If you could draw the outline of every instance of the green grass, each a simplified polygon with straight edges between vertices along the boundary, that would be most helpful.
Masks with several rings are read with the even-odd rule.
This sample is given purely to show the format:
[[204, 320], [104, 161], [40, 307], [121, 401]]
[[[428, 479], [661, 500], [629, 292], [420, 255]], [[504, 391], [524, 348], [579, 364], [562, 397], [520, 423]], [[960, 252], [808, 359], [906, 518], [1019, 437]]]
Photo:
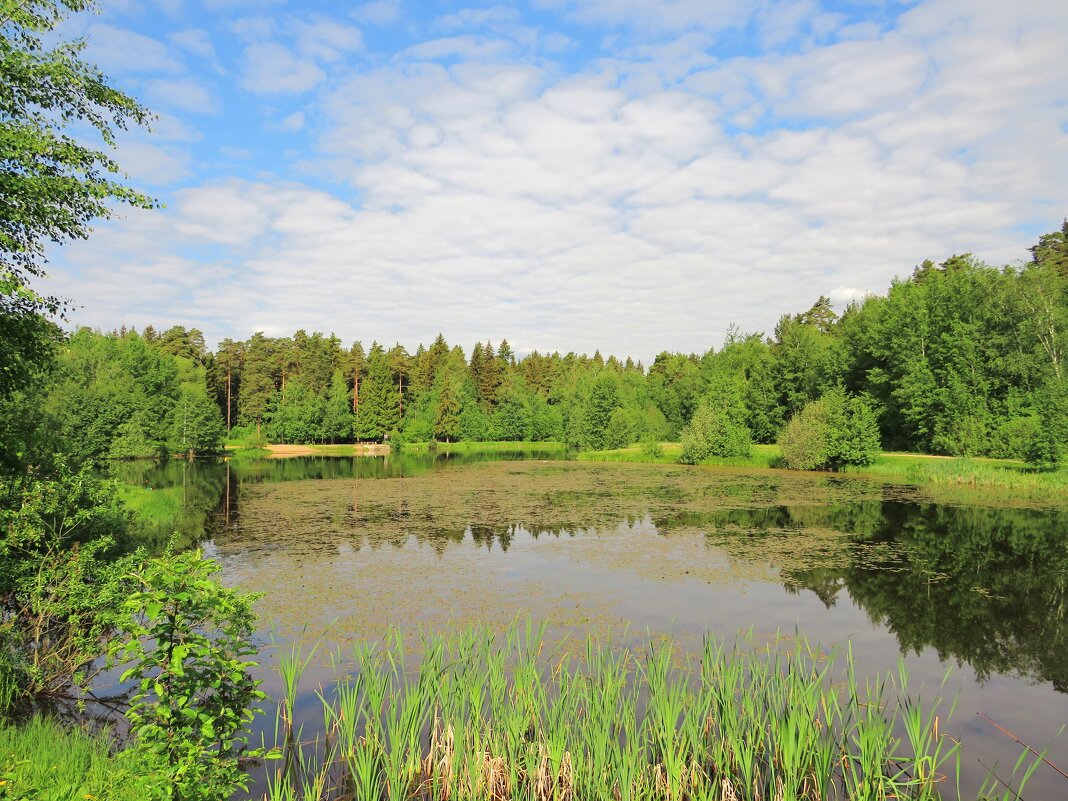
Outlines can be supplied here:
[[[580, 452], [576, 458], [581, 461], [653, 463], [676, 463], [681, 452], [680, 443], [661, 442], [662, 455], [654, 456], [641, 446], [637, 445], [622, 449]], [[726, 458], [712, 457], [705, 460], [700, 464], [739, 467], [768, 468], [777, 467], [781, 456], [781, 451], [777, 445], [758, 445], [753, 446], [752, 454], [747, 458]]]
[[[357, 643], [351, 666], [332, 688], [318, 692], [326, 732], [312, 739], [293, 723], [290, 699], [279, 704], [275, 736], [281, 762], [268, 763], [269, 800], [334, 798], [325, 788], [346, 786], [351, 797], [376, 801], [419, 799], [492, 799], [496, 801], [673, 801], [677, 799], [827, 801], [831, 799], [934, 799], [953, 796], [962, 747], [945, 732], [954, 708], [937, 696], [924, 705], [913, 699], [905, 667], [873, 677], [857, 677], [849, 650], [840, 661], [799, 639], [781, 640], [761, 648], [749, 641], [731, 651], [709, 638], [699, 656], [686, 661], [665, 642], [634, 650], [589, 638], [565, 651], [548, 648], [541, 629], [517, 622], [501, 632], [478, 628], [425, 637], [420, 660], [411, 660], [398, 634], [387, 637], [384, 648]], [[304, 663], [299, 653], [291, 653], [279, 670], [292, 684]], [[1013, 779], [1020, 789], [1038, 760], [1022, 760]]]
[[[913, 485], [951, 488], [993, 490], [1014, 496], [1035, 497], [1068, 496], [1068, 465], [1054, 471], [1036, 471], [1020, 461], [988, 458], [947, 458], [907, 453], [883, 452], [872, 465], [861, 467], [847, 467], [842, 473], [890, 479]], [[582, 461], [655, 463], [675, 463], [681, 450], [679, 443], [661, 443], [664, 455], [657, 457], [651, 456], [638, 445], [622, 449], [580, 452], [576, 457]], [[751, 457], [742, 459], [708, 458], [701, 464], [709, 465], [774, 469], [781, 468], [781, 449], [776, 445], [754, 445]]]
[[532, 451], [543, 453], [558, 453], [563, 454], [568, 449], [564, 443], [547, 441], [496, 441], [482, 442], [465, 441], [453, 443], [405, 443], [402, 448], [402, 453], [425, 453], [434, 450], [438, 452], [459, 453], [515, 453]]
[[42, 801], [128, 801], [138, 801], [146, 797], [146, 785], [140, 776], [143, 772], [133, 760], [112, 756], [113, 742], [106, 734], [91, 735], [79, 730], [68, 730], [52, 720], [36, 717], [21, 725], [0, 722], [0, 799], [31, 799]]
[[990, 490], [1029, 497], [1068, 496], [1068, 465], [1053, 471], [1038, 471], [1019, 461], [987, 458], [932, 458], [914, 454], [896, 453], [882, 453], [871, 466], [847, 468], [845, 472], [899, 479], [910, 484], [950, 488]]
[[661, 444], [662, 453], [658, 455], [651, 454], [638, 445], [620, 449], [583, 451], [579, 452], [576, 457], [580, 461], [609, 462], [624, 462], [660, 464], [676, 463], [682, 447], [677, 443], [665, 442]]

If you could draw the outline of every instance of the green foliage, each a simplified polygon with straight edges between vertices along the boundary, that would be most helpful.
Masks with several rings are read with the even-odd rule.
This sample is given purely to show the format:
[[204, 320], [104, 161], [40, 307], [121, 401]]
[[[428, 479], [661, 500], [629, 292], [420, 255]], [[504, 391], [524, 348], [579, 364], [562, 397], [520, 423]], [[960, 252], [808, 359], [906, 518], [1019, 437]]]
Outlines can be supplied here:
[[496, 392], [496, 406], [490, 418], [490, 436], [497, 441], [525, 441], [530, 439], [530, 411], [526, 390], [517, 379], [500, 384]]
[[325, 399], [314, 391], [302, 380], [292, 379], [287, 382], [284, 392], [280, 390], [274, 394], [268, 406], [267, 415], [270, 422], [262, 429], [269, 441], [283, 443], [296, 443], [321, 442], [326, 438], [323, 426], [325, 407]]
[[590, 449], [601, 449], [605, 447], [613, 412], [621, 405], [619, 398], [619, 384], [617, 376], [610, 371], [604, 370], [595, 377], [585, 397], [572, 416], [567, 434], [569, 444]]
[[664, 458], [664, 449], [662, 443], [653, 436], [649, 435], [641, 440], [640, 449], [642, 456], [650, 460], [658, 460]]
[[206, 389], [201, 382], [183, 385], [176, 403], [170, 415], [171, 420], [168, 447], [172, 452], [193, 454], [216, 452], [220, 450], [225, 433], [225, 424], [218, 406], [209, 397]]
[[247, 741], [246, 728], [257, 712], [256, 704], [267, 698], [249, 672], [256, 665], [247, 658], [257, 652], [250, 639], [256, 625], [252, 605], [256, 596], [223, 587], [213, 576], [219, 567], [196, 551], [151, 560], [137, 577], [140, 590], [130, 595], [125, 605], [127, 642], [113, 651], [120, 660], [133, 663], [121, 679], [138, 683], [127, 714], [140, 756], [165, 780], [164, 799], [223, 799], [247, 785], [248, 778], [237, 760]]
[[[650, 369], [609, 356], [533, 352], [518, 359], [510, 347], [479, 343], [468, 354], [439, 337], [411, 355], [401, 346], [342, 349], [336, 337], [297, 331], [292, 337], [270, 338], [257, 333], [244, 343], [223, 342], [216, 357], [206, 353], [200, 332], [178, 326], [163, 333], [75, 334], [61, 353], [39, 415], [58, 421], [54, 428], [79, 460], [144, 455], [171, 439], [172, 414], [184, 386], [197, 378], [224, 414], [235, 410], [240, 427], [257, 426], [266, 438], [292, 442], [379, 440], [396, 430], [408, 441], [564, 440], [579, 448], [623, 448], [650, 436], [677, 441], [704, 399], [727, 392], [732, 421], [746, 428], [755, 443], [774, 443], [790, 417], [837, 386], [865, 399], [887, 447], [970, 456], [1022, 457], [1030, 453], [1037, 464], [1047, 464], [1058, 444], [1039, 433], [1043, 386], [1063, 380], [1068, 331], [1068, 280], [1063, 271], [1064, 231], [1042, 236], [1029, 265], [994, 269], [966, 255], [920, 265], [909, 279], [895, 282], [884, 297], [869, 297], [837, 315], [825, 296], [802, 313], [783, 315], [772, 336], [731, 328], [721, 350], [698, 354], [660, 353]], [[17, 463], [22, 454], [49, 450], [22, 420], [34, 405], [14, 391], [17, 413], [0, 406], [0, 466]], [[46, 330], [33, 341], [47, 351]]]
[[56, 721], [37, 716], [18, 726], [0, 721], [0, 799], [15, 801], [139, 801], [152, 796], [157, 789], [151, 777], [146, 777], [144, 768], [133, 753], [113, 754], [115, 743], [106, 733], [90, 733], [77, 729], [66, 729]]
[[344, 376], [340, 370], [335, 370], [332, 374], [329, 393], [326, 399], [322, 428], [323, 437], [331, 442], [348, 441], [352, 439], [353, 431], [353, 418], [350, 401], [349, 391]]
[[710, 379], [707, 391], [691, 420], [682, 431], [679, 463], [696, 464], [710, 457], [733, 458], [748, 458], [752, 451], [752, 436], [745, 423], [747, 412], [745, 400], [746, 392], [744, 377], [736, 373], [717, 372]]
[[126, 459], [149, 459], [158, 458], [163, 454], [158, 442], [152, 439], [143, 416], [136, 415], [118, 426], [115, 437], [111, 442], [107, 452], [108, 458], [121, 460]]
[[[11, 292], [11, 283], [20, 288], [28, 276], [41, 276], [46, 243], [86, 237], [92, 219], [111, 216], [118, 202], [145, 208], [155, 205], [150, 199], [115, 180], [123, 173], [107, 152], [88, 145], [86, 133], [94, 132], [108, 149], [114, 146], [117, 130], [148, 123], [151, 115], [133, 99], [110, 86], [102, 72], [81, 59], [85, 42], [55, 42], [54, 32], [68, 11], [81, 11], [92, 6], [88, 0], [27, 0], [5, 4], [0, 39], [0, 279], [6, 284], [0, 296], [0, 313], [15, 308], [32, 313], [58, 307], [56, 301]], [[73, 124], [79, 124], [77, 137], [65, 131]], [[0, 376], [10, 372], [6, 363]]]
[[267, 439], [255, 425], [247, 425], [243, 426], [234, 426], [227, 436], [227, 443], [236, 445], [242, 448], [260, 448], [269, 443]]
[[1038, 398], [1039, 412], [1039, 424], [1032, 433], [1025, 449], [1025, 457], [1028, 464], [1041, 470], [1054, 470], [1061, 464], [1068, 460], [1068, 379], [1054, 379], [1042, 388]]
[[921, 704], [911, 694], [906, 668], [859, 680], [850, 650], [843, 655], [812, 647], [799, 637], [762, 646], [745, 639], [731, 650], [709, 637], [695, 658], [685, 659], [671, 643], [653, 642], [639, 649], [592, 637], [578, 643], [578, 660], [544, 642], [544, 631], [526, 622], [495, 631], [479, 628], [423, 637], [418, 660], [410, 658], [399, 635], [388, 636], [383, 650], [357, 644], [353, 676], [339, 676], [331, 692], [319, 693], [327, 736], [303, 739], [291, 713], [296, 684], [309, 659], [296, 651], [279, 668], [288, 696], [278, 707], [276, 734], [286, 767], [269, 771], [267, 799], [319, 798], [323, 787], [344, 781], [356, 799], [412, 799], [432, 788], [433, 797], [459, 799], [642, 799], [648, 801], [679, 799], [903, 799], [937, 801], [944, 778], [952, 774], [961, 746], [939, 728], [952, 718], [953, 708], [937, 696]]
[[97, 479], [86, 468], [75, 474], [62, 468], [55, 478], [0, 483], [0, 644], [0, 670], [9, 682], [19, 684], [19, 697], [62, 696], [75, 687], [88, 684], [101, 667], [97, 659], [114, 636], [122, 618], [121, 607], [131, 588], [126, 576], [139, 557], [135, 554], [123, 556], [115, 543], [125, 535], [130, 515], [119, 499], [115, 486]]
[[696, 464], [709, 457], [748, 458], [752, 451], [752, 441], [749, 431], [739, 419], [710, 402], [704, 402], [698, 408], [691, 421], [683, 430], [681, 441], [682, 448], [678, 461], [684, 464]]
[[386, 354], [380, 345], [374, 343], [369, 353], [367, 377], [361, 386], [359, 414], [356, 419], [355, 432], [357, 440], [373, 440], [382, 441], [387, 434], [400, 428], [401, 418], [399, 402], [393, 378], [393, 373]]
[[9, 275], [5, 275], [0, 263], [0, 342], [3, 346], [0, 350], [0, 402], [9, 399], [13, 393], [30, 388], [35, 383], [46, 379], [52, 366], [52, 358], [61, 339], [61, 334], [57, 326], [38, 313], [36, 295]]
[[445, 373], [442, 383], [434, 418], [433, 431], [433, 437], [446, 442], [453, 442], [461, 437], [461, 403], [459, 390], [449, 373]]
[[880, 445], [877, 419], [869, 404], [862, 398], [848, 398], [841, 389], [833, 389], [818, 400], [811, 402], [792, 418], [780, 436], [779, 442], [786, 465], [792, 469], [812, 470], [821, 469], [840, 469], [847, 465], [861, 466], [871, 464], [879, 454]]

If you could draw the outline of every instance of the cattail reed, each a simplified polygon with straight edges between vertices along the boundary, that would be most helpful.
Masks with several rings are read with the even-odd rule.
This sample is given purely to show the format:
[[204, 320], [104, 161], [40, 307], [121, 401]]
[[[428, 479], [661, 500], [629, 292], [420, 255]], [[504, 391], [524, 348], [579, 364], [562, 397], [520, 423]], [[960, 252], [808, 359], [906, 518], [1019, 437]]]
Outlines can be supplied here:
[[383, 648], [357, 644], [348, 671], [320, 695], [327, 731], [309, 743], [292, 732], [293, 681], [307, 662], [294, 653], [283, 667], [287, 696], [280, 702], [278, 745], [284, 768], [272, 768], [268, 799], [395, 801], [825, 801], [832, 799], [933, 799], [956, 797], [960, 745], [942, 731], [954, 711], [939, 699], [925, 708], [910, 696], [906, 668], [873, 677], [858, 678], [850, 649], [841, 664], [799, 639], [758, 648], [750, 639], [730, 649], [710, 638], [698, 655], [683, 661], [669, 644], [656, 643], [639, 650], [589, 638], [582, 649], [549, 648], [542, 630], [526, 622], [497, 633], [478, 628], [424, 636], [418, 661], [409, 660], [401, 637], [391, 634]]

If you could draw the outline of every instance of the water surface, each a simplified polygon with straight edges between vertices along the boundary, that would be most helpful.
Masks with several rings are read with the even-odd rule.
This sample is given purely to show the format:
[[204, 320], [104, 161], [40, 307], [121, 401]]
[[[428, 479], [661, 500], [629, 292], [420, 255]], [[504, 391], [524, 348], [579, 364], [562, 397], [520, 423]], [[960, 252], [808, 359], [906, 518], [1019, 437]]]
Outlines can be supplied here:
[[[954, 495], [952, 500], [913, 488], [864, 479], [780, 472], [560, 461], [424, 454], [413, 458], [334, 458], [178, 463], [152, 470], [127, 466], [126, 480], [189, 497], [184, 525], [190, 538], [206, 525], [205, 550], [221, 562], [225, 581], [261, 593], [262, 640], [322, 639], [330, 651], [358, 638], [380, 638], [391, 625], [408, 630], [474, 622], [501, 627], [519, 614], [547, 621], [554, 636], [610, 630], [634, 640], [668, 634], [684, 648], [696, 648], [707, 632], [731, 640], [750, 630], [758, 640], [795, 633], [833, 649], [851, 641], [859, 667], [884, 672], [903, 658], [925, 696], [936, 693], [948, 667], [954, 667], [945, 692], [960, 695], [951, 731], [965, 742], [965, 793], [994, 765], [1007, 776], [1020, 749], [978, 716], [983, 713], [1041, 750], [1068, 718], [1068, 508]], [[1055, 798], [1068, 796], [1068, 782], [1042, 766], [1024, 797]], [[1052, 744], [1049, 759], [1068, 768], [1068, 736]], [[268, 692], [278, 691], [269, 669], [276, 656], [268, 646], [263, 657]], [[309, 689], [330, 677], [324, 661], [310, 675]]]

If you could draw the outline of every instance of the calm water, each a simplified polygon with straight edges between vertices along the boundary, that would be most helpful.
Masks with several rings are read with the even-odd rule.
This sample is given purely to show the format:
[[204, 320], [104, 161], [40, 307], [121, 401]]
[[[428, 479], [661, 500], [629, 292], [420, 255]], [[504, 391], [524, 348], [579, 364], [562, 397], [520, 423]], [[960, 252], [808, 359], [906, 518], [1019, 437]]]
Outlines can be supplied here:
[[[1020, 748], [979, 716], [984, 714], [1041, 750], [1051, 744], [1048, 759], [1068, 769], [1068, 733], [1054, 740], [1068, 714], [1068, 508], [945, 497], [869, 480], [737, 470], [552, 461], [535, 454], [524, 460], [490, 457], [321, 458], [167, 464], [159, 469], [124, 464], [120, 478], [175, 497], [182, 512], [170, 525], [222, 563], [224, 581], [267, 594], [260, 602], [266, 690], [276, 693], [274, 641], [323, 638], [330, 651], [358, 638], [379, 637], [393, 624], [407, 630], [477, 622], [500, 626], [522, 613], [548, 622], [553, 635], [608, 629], [634, 641], [668, 633], [685, 648], [696, 647], [707, 632], [729, 639], [751, 630], [758, 639], [796, 633], [830, 647], [850, 641], [861, 669], [885, 672], [903, 657], [922, 695], [935, 695], [948, 667], [953, 667], [945, 693], [959, 698], [950, 731], [964, 742], [965, 796], [994, 764], [1007, 779]], [[1068, 781], [1042, 765], [1024, 795], [1030, 799], [1068, 797]], [[323, 660], [307, 677], [307, 726], [316, 724], [313, 689], [332, 675]], [[158, 541], [165, 531], [147, 532]]]

